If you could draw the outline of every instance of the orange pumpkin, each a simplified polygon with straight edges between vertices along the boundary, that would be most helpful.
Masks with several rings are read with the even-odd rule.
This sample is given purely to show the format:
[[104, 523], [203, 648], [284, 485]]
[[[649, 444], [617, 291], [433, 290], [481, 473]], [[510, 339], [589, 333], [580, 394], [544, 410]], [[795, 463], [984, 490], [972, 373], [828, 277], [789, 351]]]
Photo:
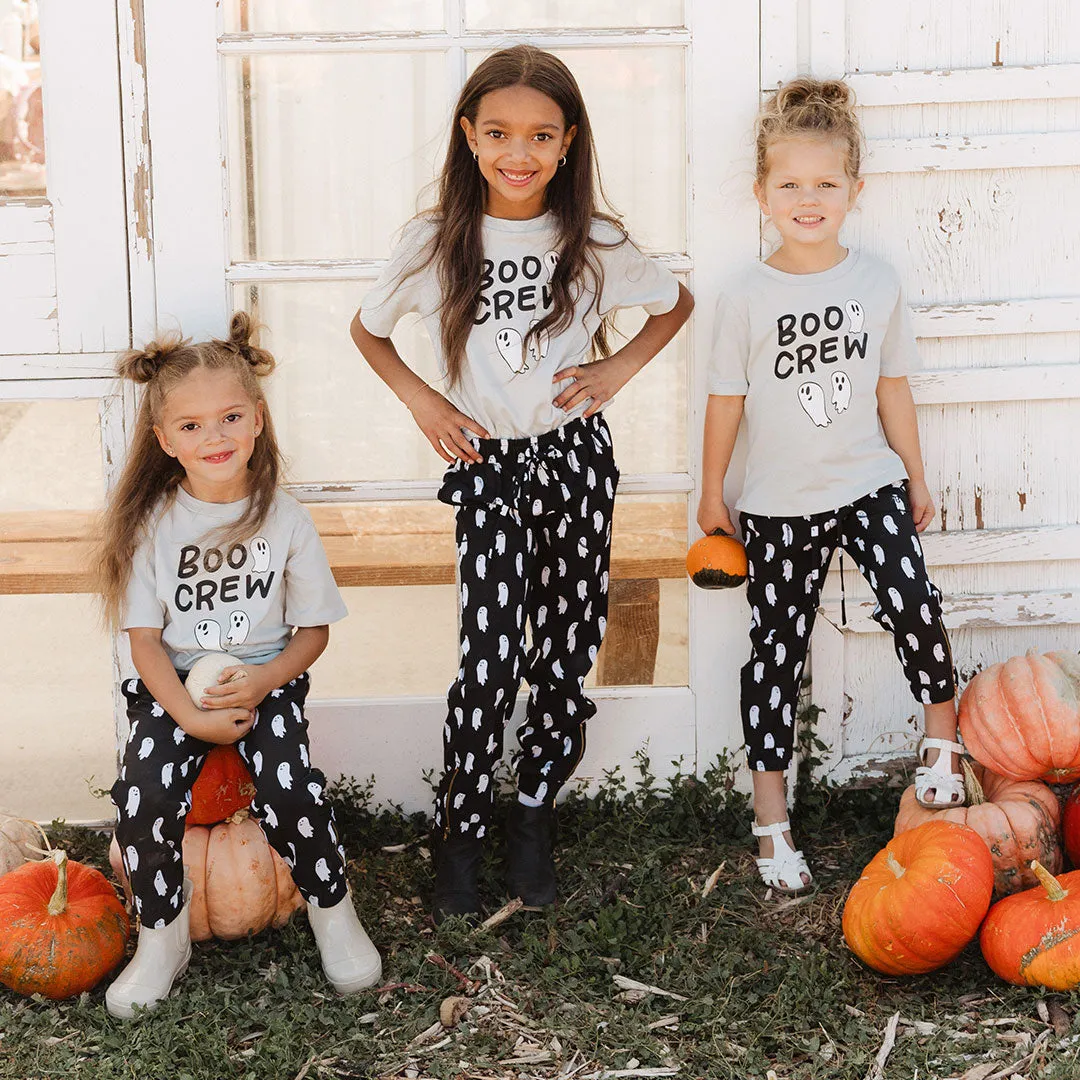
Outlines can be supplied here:
[[[1080, 868], [1080, 785], [1072, 791], [1065, 804], [1063, 815], [1063, 826], [1062, 830], [1065, 849], [1073, 868]], [[1053, 874], [1057, 872], [1048, 867]]]
[[1041, 778], [1055, 784], [1080, 779], [1080, 656], [1065, 652], [1053, 652], [1041, 655], [1034, 651], [988, 667], [973, 678], [962, 695], [959, 708], [959, 723], [964, 742], [972, 756], [996, 773], [1017, 780]]
[[[203, 941], [215, 937], [225, 940], [237, 939], [260, 932], [271, 925], [280, 929], [305, 904], [285, 864], [270, 846], [258, 822], [243, 809], [229, 820], [210, 827], [194, 826], [184, 831], [183, 854], [185, 870], [193, 886], [190, 904], [190, 933], [192, 941]], [[119, 847], [114, 837], [110, 850], [110, 862], [130, 898], [130, 889], [123, 867]]]
[[999, 776], [977, 764], [972, 767], [965, 759], [962, 764], [968, 804], [962, 808], [926, 809], [916, 802], [914, 784], [903, 791], [893, 833], [898, 835], [930, 820], [953, 821], [973, 828], [987, 844], [993, 860], [995, 895], [1003, 896], [1032, 887], [1038, 881], [1029, 864], [1036, 859], [1054, 874], [1062, 868], [1062, 855], [1058, 832], [1061, 811], [1056, 795], [1041, 781], [1015, 781]]
[[716, 530], [712, 534], [702, 537], [690, 547], [686, 559], [687, 571], [695, 585], [705, 589], [721, 589], [735, 587], [745, 582], [748, 571], [748, 563], [745, 548], [737, 539]]
[[951, 822], [936, 819], [896, 836], [874, 857], [848, 895], [843, 914], [843, 932], [849, 948], [868, 966], [888, 975], [920, 974], [938, 969], [956, 957], [974, 937], [989, 906], [993, 884], [993, 868], [989, 848], [973, 829]]
[[187, 825], [206, 825], [223, 821], [240, 810], [248, 807], [255, 795], [255, 787], [250, 774], [235, 745], [217, 745], [208, 752], [191, 792], [191, 808], [186, 818]]
[[1080, 871], [1072, 871], [1056, 878], [1036, 862], [1032, 867], [1040, 883], [1035, 888], [1004, 898], [990, 910], [980, 935], [980, 944], [985, 961], [1000, 978], [1017, 985], [1038, 985], [1057, 990], [1070, 990], [1080, 985]]
[[129, 930], [128, 917], [112, 886], [98, 870], [68, 860], [66, 852], [58, 851], [48, 860], [23, 864], [0, 879], [0, 982], [24, 995], [39, 994], [54, 1000], [69, 998], [94, 987], [123, 959]]

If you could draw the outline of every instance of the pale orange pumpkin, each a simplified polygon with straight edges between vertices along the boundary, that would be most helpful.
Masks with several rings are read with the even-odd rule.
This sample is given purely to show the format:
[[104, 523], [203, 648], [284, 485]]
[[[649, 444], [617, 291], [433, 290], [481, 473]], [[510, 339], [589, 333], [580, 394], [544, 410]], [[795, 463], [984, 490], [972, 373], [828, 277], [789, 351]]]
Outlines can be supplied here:
[[699, 539], [689, 548], [686, 559], [687, 571], [694, 584], [705, 589], [720, 589], [736, 587], [745, 581], [748, 571], [748, 561], [744, 546], [735, 538], [717, 530]]
[[[192, 941], [203, 941], [215, 937], [225, 940], [237, 939], [260, 932], [271, 925], [278, 929], [287, 923], [293, 912], [306, 906], [285, 864], [270, 846], [258, 822], [242, 810], [226, 821], [210, 827], [194, 826], [185, 831], [183, 845], [185, 871], [192, 884], [190, 904], [190, 933]], [[131, 897], [115, 837], [109, 852], [112, 866]]]
[[916, 802], [914, 784], [904, 791], [894, 826], [894, 836], [934, 819], [956, 822], [973, 828], [987, 844], [994, 862], [994, 895], [1002, 896], [1030, 888], [1038, 882], [1030, 862], [1037, 860], [1052, 873], [1057, 873], [1063, 864], [1059, 830], [1061, 811], [1057, 796], [1042, 781], [1015, 781], [998, 775], [976, 763], [973, 767], [963, 760], [967, 805], [961, 808], [926, 809]]
[[999, 774], [1016, 780], [1041, 778], [1055, 784], [1080, 779], [1080, 656], [1066, 652], [1053, 652], [1041, 655], [1033, 650], [1022, 656], [989, 666], [973, 678], [962, 695], [959, 708], [959, 726], [967, 749], [978, 761]]
[[42, 830], [34, 822], [0, 812], [0, 877], [31, 859], [35, 860], [39, 857], [35, 849], [41, 845], [43, 838]]

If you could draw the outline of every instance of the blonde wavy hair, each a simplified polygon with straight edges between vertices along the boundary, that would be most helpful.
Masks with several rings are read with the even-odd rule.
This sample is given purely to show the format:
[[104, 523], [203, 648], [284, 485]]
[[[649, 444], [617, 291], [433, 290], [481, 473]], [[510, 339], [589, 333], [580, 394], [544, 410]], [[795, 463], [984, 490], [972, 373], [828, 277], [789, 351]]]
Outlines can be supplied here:
[[808, 77], [800, 77], [785, 83], [767, 99], [757, 117], [755, 179], [758, 186], [764, 185], [769, 169], [768, 151], [776, 141], [791, 138], [818, 138], [835, 140], [844, 146], [845, 173], [853, 183], [859, 180], [863, 143], [863, 135], [855, 110], [854, 93], [842, 80], [819, 80]]
[[175, 333], [119, 355], [115, 366], [119, 376], [145, 386], [123, 472], [107, 503], [94, 561], [97, 587], [107, 625], [119, 625], [135, 552], [152, 527], [152, 519], [173, 500], [185, 472], [179, 461], [163, 452], [153, 429], [160, 422], [169, 393], [195, 369], [232, 371], [253, 404], [263, 404], [263, 425], [247, 467], [250, 474], [249, 503], [242, 517], [226, 529], [221, 542], [240, 542], [256, 534], [266, 519], [282, 473], [282, 459], [260, 379], [275, 370], [274, 356], [252, 343], [257, 329], [247, 314], [239, 311], [232, 316], [228, 337], [195, 344]]

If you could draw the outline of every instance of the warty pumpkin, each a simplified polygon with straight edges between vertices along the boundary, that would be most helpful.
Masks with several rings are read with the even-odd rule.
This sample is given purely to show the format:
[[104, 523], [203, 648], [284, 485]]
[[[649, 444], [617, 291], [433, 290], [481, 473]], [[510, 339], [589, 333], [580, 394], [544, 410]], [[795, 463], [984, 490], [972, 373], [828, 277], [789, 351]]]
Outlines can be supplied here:
[[894, 836], [932, 820], [952, 821], [973, 828], [983, 839], [991, 854], [994, 871], [994, 892], [999, 897], [1032, 887], [1038, 880], [1029, 865], [1035, 859], [1055, 874], [1062, 866], [1061, 844], [1058, 835], [1061, 812], [1056, 795], [1042, 781], [1015, 781], [998, 775], [978, 764], [971, 766], [965, 759], [962, 763], [968, 805], [962, 807], [931, 809], [920, 806], [915, 797], [915, 786], [911, 785], [903, 793], [894, 827]]
[[[306, 906], [285, 864], [270, 846], [257, 820], [242, 810], [226, 821], [210, 827], [193, 826], [184, 831], [183, 858], [186, 873], [192, 884], [190, 904], [190, 932], [192, 941], [203, 941], [215, 937], [225, 940], [237, 939], [260, 932], [270, 926], [282, 928], [296, 910]], [[110, 862], [130, 899], [130, 886], [125, 874], [118, 844], [114, 837], [110, 849]]]
[[54, 1000], [66, 999], [96, 986], [123, 958], [129, 930], [128, 917], [110, 882], [96, 869], [68, 860], [64, 851], [55, 851], [48, 860], [26, 863], [0, 878], [0, 982], [24, 995], [39, 994]]
[[1080, 869], [1055, 877], [1036, 862], [1032, 867], [1040, 883], [1035, 888], [1004, 898], [991, 908], [980, 934], [980, 946], [986, 962], [1000, 978], [1017, 985], [1038, 985], [1057, 990], [1070, 990], [1080, 985]]
[[964, 690], [959, 707], [959, 726], [966, 746], [973, 757], [998, 774], [1017, 780], [1041, 778], [1055, 784], [1080, 779], [1080, 656], [1066, 652], [1053, 652], [1041, 655], [1033, 650], [1024, 655], [990, 666], [975, 676]]
[[200, 772], [191, 789], [191, 808], [185, 820], [188, 825], [206, 825], [224, 821], [238, 811], [248, 807], [255, 795], [255, 787], [249, 771], [235, 745], [215, 745], [207, 754]]
[[712, 534], [702, 537], [691, 546], [686, 557], [687, 572], [695, 585], [705, 589], [721, 589], [735, 587], [742, 584], [746, 579], [748, 571], [748, 562], [744, 546], [735, 538], [716, 530]]
[[892, 975], [920, 974], [938, 969], [956, 957], [974, 937], [989, 906], [993, 884], [993, 866], [987, 845], [971, 827], [936, 819], [896, 836], [871, 860], [847, 896], [842, 921], [844, 936], [849, 947], [864, 963], [882, 973]]

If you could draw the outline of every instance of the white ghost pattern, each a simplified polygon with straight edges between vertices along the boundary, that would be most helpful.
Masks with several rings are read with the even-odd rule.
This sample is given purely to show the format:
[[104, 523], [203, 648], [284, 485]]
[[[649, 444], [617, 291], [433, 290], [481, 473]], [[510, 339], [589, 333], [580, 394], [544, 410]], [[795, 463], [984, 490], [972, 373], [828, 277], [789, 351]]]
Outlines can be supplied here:
[[824, 392], [821, 386], [815, 382], [809, 381], [800, 385], [797, 391], [799, 402], [804, 411], [814, 424], [819, 427], [828, 427], [832, 422], [826, 413]]
[[314, 831], [309, 819], [305, 816], [297, 820], [297, 830], [300, 835], [306, 838], [310, 838], [314, 835]]
[[933, 648], [933, 654], [935, 659], [939, 662], [944, 662], [946, 658], [944, 650], [940, 643], [936, 643]]
[[892, 535], [898, 535], [898, 528], [893, 518], [889, 515], [883, 515], [882, 522], [887, 532], [888, 532]]
[[320, 858], [315, 865], [315, 872], [319, 879], [325, 882], [329, 881], [331, 877], [331, 872], [329, 867], [325, 858]]
[[153, 750], [155, 745], [154, 740], [148, 736], [142, 740], [138, 754], [139, 760], [145, 760]]
[[125, 849], [125, 855], [129, 873], [133, 873], [138, 870], [139, 861], [137, 849], [133, 845], [128, 845]]
[[280, 738], [284, 738], [286, 733], [286, 728], [285, 717], [279, 713], [273, 719], [271, 723], [271, 730], [275, 737]]
[[279, 786], [284, 790], [290, 790], [292, 786], [291, 768], [289, 762], [281, 762], [277, 768], [276, 775]]
[[897, 612], [903, 612], [903, 602], [900, 593], [895, 588], [891, 587], [888, 590], [888, 594]]
[[529, 358], [523, 354], [523, 341], [520, 332], [513, 328], [503, 328], [496, 333], [495, 338], [496, 349], [511, 371], [517, 374], [524, 374], [528, 369]]
[[749, 710], [748, 717], [751, 728], [755, 729], [758, 727], [760, 720], [760, 713], [759, 706], [755, 705], [752, 705]]
[[855, 334], [862, 332], [864, 324], [864, 311], [863, 307], [859, 301], [850, 298], [844, 305], [844, 309], [849, 321], [846, 333]]
[[246, 641], [250, 631], [250, 620], [248, 615], [242, 611], [231, 612], [229, 619], [229, 629], [226, 640], [232, 645], [241, 645]]
[[153, 882], [155, 890], [159, 896], [165, 897], [167, 890], [167, 886], [162, 872], [160, 869], [156, 874]]
[[836, 371], [831, 375], [832, 391], [832, 405], [837, 413], [844, 413], [849, 407], [851, 395], [851, 386], [850, 381], [846, 373], [842, 371]]
[[171, 785], [173, 778], [174, 765], [171, 761], [162, 766], [161, 775], [161, 783], [163, 788], [168, 789]]
[[250, 550], [252, 557], [252, 568], [255, 573], [263, 573], [269, 568], [271, 556], [271, 548], [269, 542], [262, 536], [252, 539], [250, 546]]
[[153, 839], [158, 843], [164, 843], [164, 839], [161, 830], [164, 823], [164, 817], [159, 817], [155, 819], [151, 831]]
[[915, 579], [915, 571], [910, 560], [906, 555], [900, 560], [901, 571], [910, 579]]

